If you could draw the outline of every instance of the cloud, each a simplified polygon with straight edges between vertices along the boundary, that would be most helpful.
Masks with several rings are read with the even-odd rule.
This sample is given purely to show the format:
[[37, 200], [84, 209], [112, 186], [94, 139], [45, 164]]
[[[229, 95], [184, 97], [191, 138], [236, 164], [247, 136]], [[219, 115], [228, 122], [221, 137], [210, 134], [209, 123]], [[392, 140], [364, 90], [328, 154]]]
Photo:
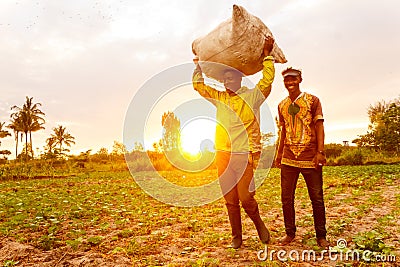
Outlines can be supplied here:
[[[251, 13], [261, 18], [272, 31], [289, 61], [286, 65], [276, 65], [277, 72], [272, 92], [267, 101], [272, 113], [276, 115], [276, 105], [287, 95], [279, 72], [288, 66], [300, 67], [304, 73], [303, 89], [314, 93], [321, 99], [326, 119], [326, 126], [368, 120], [366, 111], [369, 105], [383, 99], [388, 100], [398, 97], [400, 69], [396, 60], [400, 55], [400, 36], [397, 32], [400, 26], [399, 4], [396, 0], [372, 1], [322, 1], [318, 0], [264, 1], [189, 1], [177, 0], [165, 2], [150, 0], [144, 2], [115, 0], [105, 1], [6, 1], [0, 1], [0, 56], [2, 60], [0, 72], [4, 78], [0, 80], [0, 120], [8, 120], [10, 105], [22, 105], [26, 95], [34, 97], [34, 101], [41, 102], [49, 122], [42, 136], [48, 135], [57, 121], [73, 122], [68, 130], [78, 139], [75, 147], [104, 146], [121, 137], [122, 127], [126, 110], [137, 89], [153, 76], [168, 67], [192, 61], [191, 41], [207, 33], [231, 16], [233, 3], [242, 5]], [[258, 74], [251, 78], [255, 84], [259, 78]]]

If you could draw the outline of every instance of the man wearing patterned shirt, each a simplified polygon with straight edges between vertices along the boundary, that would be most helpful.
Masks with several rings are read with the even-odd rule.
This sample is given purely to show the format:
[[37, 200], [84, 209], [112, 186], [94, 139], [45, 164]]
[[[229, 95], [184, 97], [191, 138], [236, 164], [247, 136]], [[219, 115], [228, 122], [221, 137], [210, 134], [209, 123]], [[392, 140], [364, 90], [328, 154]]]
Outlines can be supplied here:
[[247, 214], [253, 222], [257, 230], [261, 243], [268, 243], [270, 239], [270, 234], [260, 216], [257, 202], [254, 197], [255, 193], [255, 188], [253, 176], [261, 151], [261, 138], [259, 121], [261, 105], [271, 93], [271, 85], [274, 79], [275, 71], [273, 57], [269, 55], [273, 47], [274, 41], [272, 37], [267, 37], [264, 46], [264, 55], [262, 77], [253, 90], [241, 85], [243, 75], [239, 71], [229, 68], [223, 72], [223, 80], [225, 91], [220, 91], [205, 84], [198, 60], [194, 60], [196, 68], [193, 74], [193, 87], [200, 95], [208, 100], [216, 107], [216, 116], [217, 122], [215, 138], [216, 162], [220, 186], [225, 199], [227, 210], [232, 232], [232, 241], [231, 246], [237, 250], [242, 244], [242, 229], [240, 203]]
[[329, 244], [326, 238], [326, 225], [325, 207], [323, 197], [323, 190], [322, 167], [326, 162], [324, 151], [324, 122], [321, 104], [319, 98], [306, 92], [301, 92], [300, 87], [302, 80], [301, 71], [292, 68], [288, 68], [282, 72], [284, 80], [284, 84], [289, 93], [288, 97], [281, 101], [278, 107], [280, 135], [276, 159], [276, 165], [281, 168], [281, 196], [286, 234], [284, 238], [280, 240], [280, 245], [287, 245], [294, 239], [296, 231], [294, 201], [296, 187], [300, 172], [304, 177], [312, 204], [315, 230], [318, 245], [324, 248], [328, 248]]

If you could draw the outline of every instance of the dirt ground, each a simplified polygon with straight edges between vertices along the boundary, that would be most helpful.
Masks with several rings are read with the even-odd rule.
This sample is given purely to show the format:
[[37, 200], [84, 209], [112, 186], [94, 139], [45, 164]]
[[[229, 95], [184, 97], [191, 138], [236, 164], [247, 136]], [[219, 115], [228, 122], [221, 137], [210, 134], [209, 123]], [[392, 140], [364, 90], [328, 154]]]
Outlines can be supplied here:
[[[392, 226], [385, 226], [385, 230], [391, 233], [391, 237], [384, 242], [395, 247], [396, 262], [390, 262], [369, 264], [352, 261], [331, 260], [326, 254], [322, 261], [295, 261], [290, 263], [278, 261], [274, 253], [275, 262], [260, 260], [254, 247], [254, 243], [258, 241], [256, 231], [249, 218], [245, 217], [243, 221], [244, 227], [244, 240], [242, 248], [236, 251], [228, 248], [230, 240], [223, 240], [214, 246], [204, 247], [199, 247], [195, 239], [177, 234], [183, 226], [176, 224], [158, 230], [173, 233], [175, 238], [167, 245], [158, 248], [151, 257], [151, 264], [139, 257], [132, 258], [123, 253], [103, 253], [95, 248], [84, 251], [75, 251], [69, 246], [59, 247], [46, 252], [29, 245], [19, 243], [6, 238], [0, 239], [0, 262], [5, 266], [53, 267], [62, 266], [96, 267], [151, 266], [400, 266], [400, 237], [398, 222]], [[362, 219], [354, 221], [351, 225], [346, 225], [340, 236], [333, 237], [328, 234], [328, 238], [334, 246], [339, 238], [344, 238], [350, 247], [354, 235], [359, 232], [371, 231], [377, 224], [376, 219], [390, 213], [396, 207], [396, 197], [398, 193], [398, 185], [392, 185], [382, 189], [385, 193], [382, 197], [381, 205], [372, 207], [366, 212]], [[282, 234], [283, 221], [281, 211], [278, 209], [270, 212], [275, 216], [268, 225], [272, 235], [271, 244], [268, 245], [267, 252], [283, 250], [287, 252], [294, 250], [300, 252], [313, 247], [308, 245], [304, 241], [313, 225], [306, 227], [298, 227], [298, 234], [295, 240], [287, 247], [278, 247], [277, 240]], [[366, 203], [367, 194], [350, 203], [338, 205], [327, 205], [327, 217], [328, 223], [345, 217], [345, 214], [352, 212], [359, 203]], [[312, 212], [310, 207], [303, 208], [297, 207], [296, 212], [297, 218], [304, 218]], [[340, 203], [349, 196], [345, 193], [335, 195], [328, 203]], [[227, 222], [220, 226], [214, 227], [214, 231], [231, 232]], [[261, 252], [260, 256], [263, 257], [267, 254]], [[220, 214], [225, 220], [226, 214]], [[209, 262], [200, 259], [209, 259]], [[317, 258], [322, 254], [317, 253]]]

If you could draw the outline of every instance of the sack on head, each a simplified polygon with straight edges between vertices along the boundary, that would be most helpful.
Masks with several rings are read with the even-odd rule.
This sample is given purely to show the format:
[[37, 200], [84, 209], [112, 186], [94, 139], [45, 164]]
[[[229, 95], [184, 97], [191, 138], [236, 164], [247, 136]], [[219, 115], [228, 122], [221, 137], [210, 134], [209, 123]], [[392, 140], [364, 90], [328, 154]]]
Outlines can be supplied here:
[[[211, 78], [221, 81], [223, 69], [228, 66], [236, 69], [240, 71], [245, 75], [251, 75], [256, 73], [262, 69], [263, 51], [265, 36], [273, 36], [271, 32], [265, 24], [257, 17], [248, 13], [242, 6], [234, 5], [232, 17], [226, 21], [223, 22], [208, 34], [193, 41], [192, 46], [193, 53], [199, 57], [201, 67], [204, 74]], [[271, 54], [277, 63], [286, 63], [287, 61], [282, 51], [275, 42]], [[221, 64], [212, 64], [212, 62], [219, 63]]]

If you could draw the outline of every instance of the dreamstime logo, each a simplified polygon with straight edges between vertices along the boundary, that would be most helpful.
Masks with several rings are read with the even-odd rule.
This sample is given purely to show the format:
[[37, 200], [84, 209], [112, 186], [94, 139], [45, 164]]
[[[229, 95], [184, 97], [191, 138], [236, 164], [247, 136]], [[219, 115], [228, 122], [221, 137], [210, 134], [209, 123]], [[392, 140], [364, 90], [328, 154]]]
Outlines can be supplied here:
[[[198, 139], [200, 157], [188, 159], [180, 149], [172, 151], [167, 149], [163, 149], [164, 158], [174, 167], [185, 172], [199, 173], [208, 167], [213, 163], [214, 158], [205, 158], [200, 148], [204, 147], [211, 148], [215, 146], [211, 138], [201, 134], [206, 132], [205, 127], [212, 127], [214, 132], [216, 124], [223, 128], [216, 120], [216, 109], [212, 102], [201, 97], [193, 88], [191, 79], [194, 67], [192, 62], [171, 67], [155, 75], [145, 82], [136, 92], [127, 110], [124, 123], [123, 142], [129, 152], [134, 149], [136, 143], [144, 144], [146, 150], [151, 150], [151, 145], [163, 139], [164, 130], [161, 124], [163, 114], [169, 112], [179, 119], [182, 131], [197, 123], [208, 126], [203, 126], [198, 131], [199, 135]], [[156, 171], [158, 162], [147, 155], [147, 166], [152, 164], [154, 171], [137, 174], [133, 166], [137, 166], [137, 159], [126, 157], [126, 161], [133, 177], [139, 186], [148, 194], [162, 202], [177, 206], [200, 206], [215, 201], [223, 196], [217, 179], [207, 184], [195, 187], [188, 187], [175, 184], [169, 181]], [[268, 132], [274, 132], [274, 121], [267, 105], [265, 104], [261, 108], [260, 125], [266, 128]], [[206, 79], [206, 83], [215, 88], [224, 89], [216, 81]], [[255, 87], [248, 78], [244, 78], [242, 84], [250, 88]], [[265, 177], [256, 177], [255, 182], [256, 187], [260, 186]], [[264, 164], [264, 168], [271, 167], [272, 159]], [[228, 129], [224, 129], [228, 134], [228, 138], [232, 138]], [[243, 122], [235, 127], [245, 127]]]
[[313, 250], [303, 250], [299, 252], [298, 250], [290, 250], [289, 252], [285, 250], [269, 250], [266, 244], [264, 250], [260, 250], [256, 253], [259, 260], [264, 261], [268, 260], [272, 261], [276, 259], [283, 262], [290, 261], [288, 260], [297, 262], [301, 261], [305, 262], [310, 261], [316, 262], [325, 260], [327, 256], [330, 261], [358, 261], [362, 260], [366, 262], [396, 262], [396, 255], [391, 255], [381, 254], [367, 250], [360, 251], [358, 250], [351, 250], [347, 248], [347, 241], [344, 239], [338, 239], [334, 248], [330, 247], [329, 250], [323, 250], [317, 254], [317, 252]]

